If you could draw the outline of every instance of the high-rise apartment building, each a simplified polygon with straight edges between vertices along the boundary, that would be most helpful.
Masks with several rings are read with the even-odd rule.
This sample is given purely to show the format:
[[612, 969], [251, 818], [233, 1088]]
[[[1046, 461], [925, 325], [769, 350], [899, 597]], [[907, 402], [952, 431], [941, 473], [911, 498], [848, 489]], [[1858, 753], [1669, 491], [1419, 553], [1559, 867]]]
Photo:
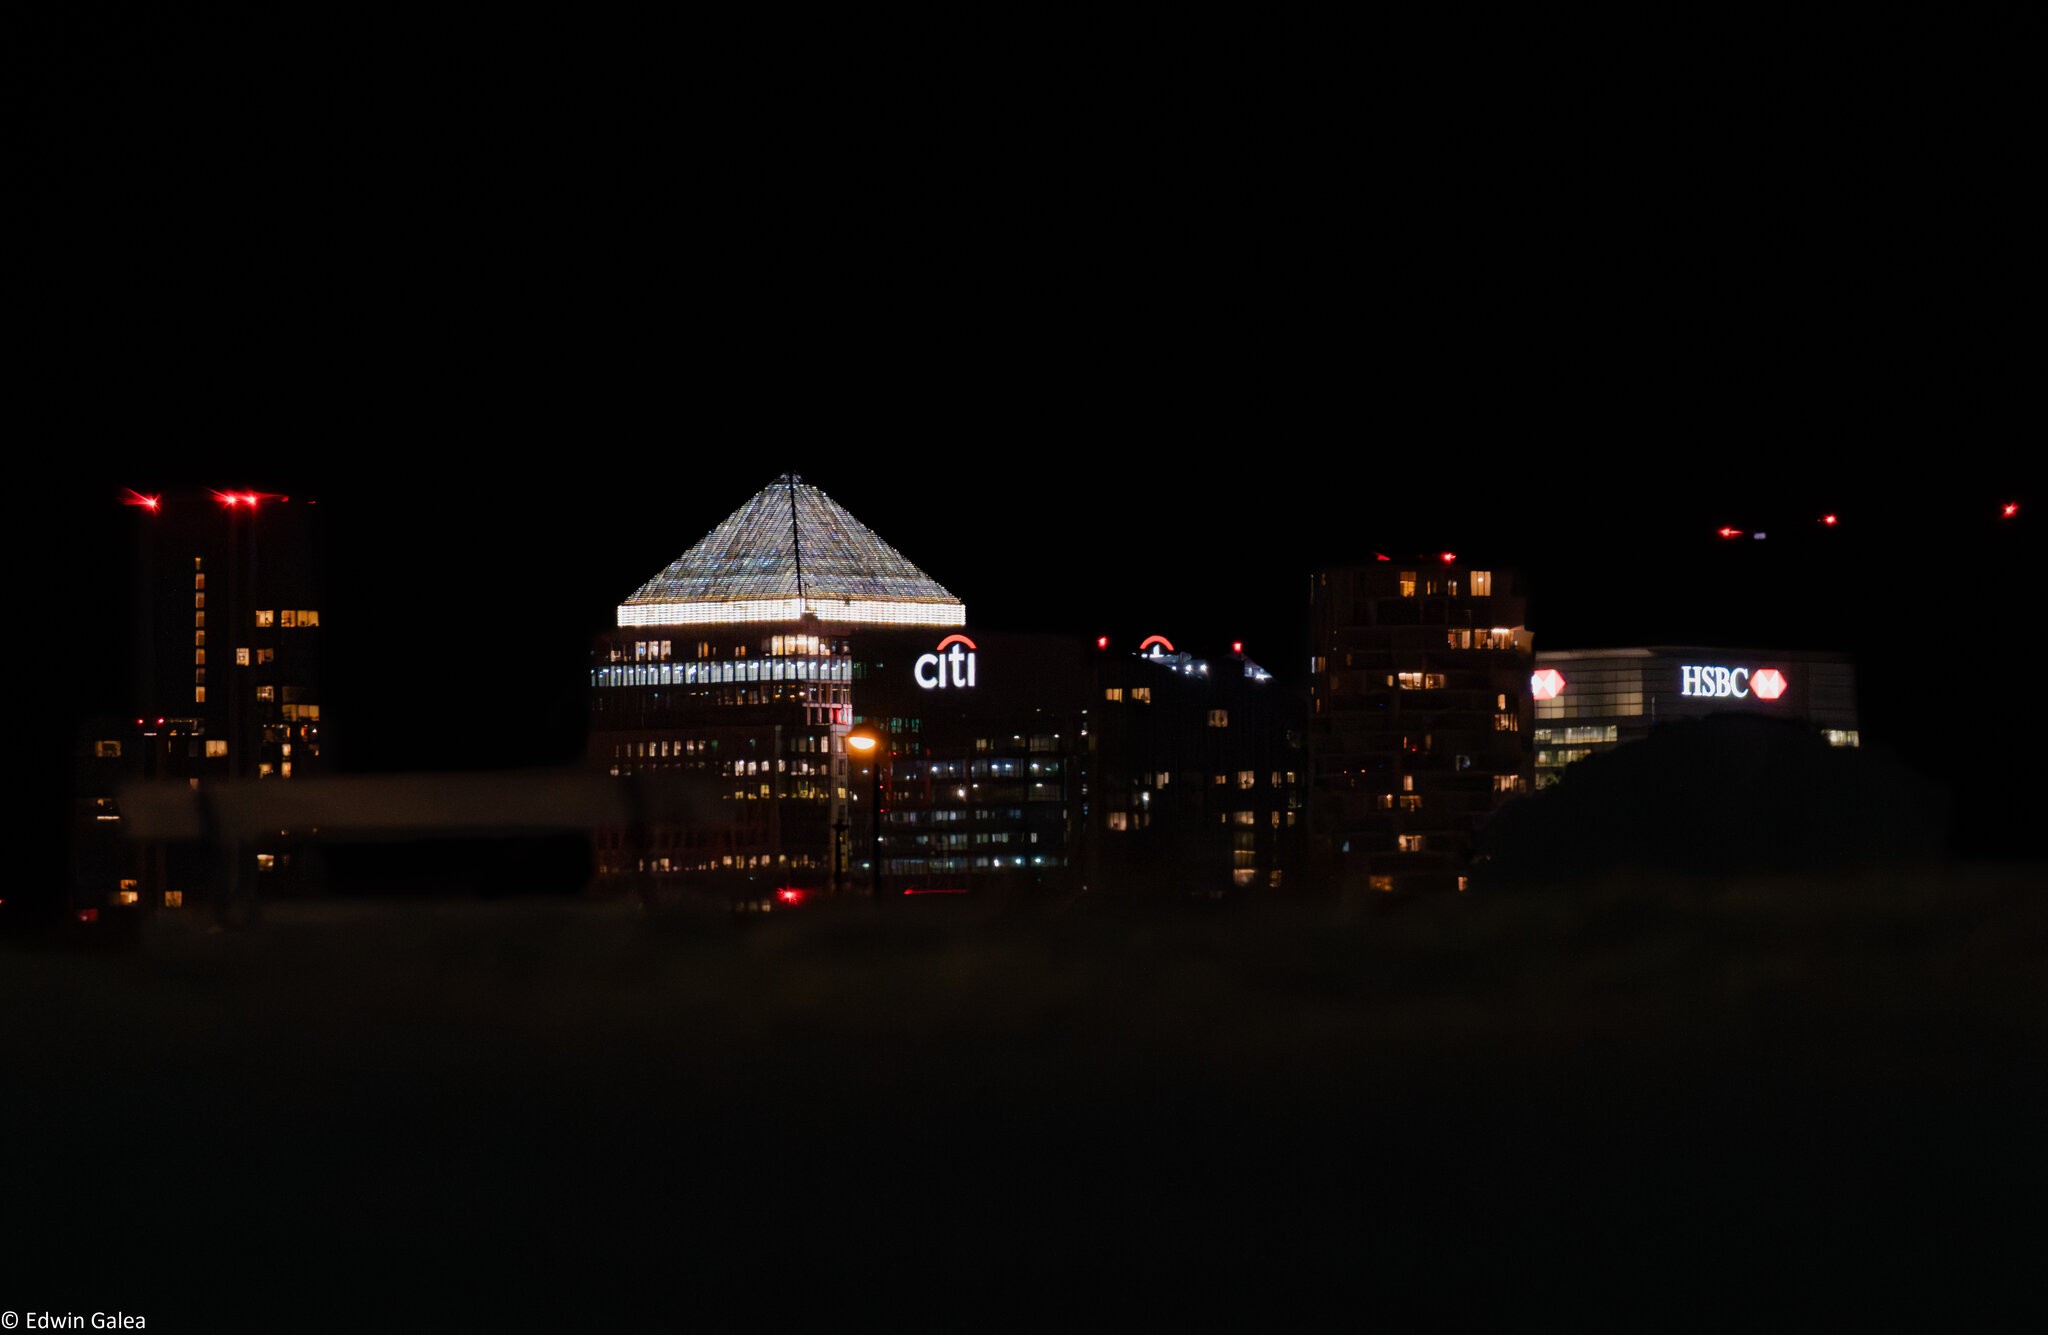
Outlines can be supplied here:
[[79, 741], [73, 906], [80, 913], [108, 908], [181, 909], [208, 899], [303, 889], [312, 875], [305, 851], [309, 831], [279, 830], [244, 848], [131, 846], [120, 840], [119, 785], [139, 780], [183, 781], [200, 791], [222, 782], [282, 781], [323, 772], [321, 562], [317, 507], [279, 495], [238, 490], [129, 497], [135, 516], [136, 572], [129, 715], [91, 724]]
[[1311, 575], [1311, 686], [1308, 722], [1312, 859], [1339, 888], [1419, 891], [1463, 888], [1477, 833], [1496, 809], [1533, 786], [1530, 681], [1534, 655], [1524, 591], [1517, 572], [1467, 563], [1447, 554], [1408, 561], [1384, 560]]

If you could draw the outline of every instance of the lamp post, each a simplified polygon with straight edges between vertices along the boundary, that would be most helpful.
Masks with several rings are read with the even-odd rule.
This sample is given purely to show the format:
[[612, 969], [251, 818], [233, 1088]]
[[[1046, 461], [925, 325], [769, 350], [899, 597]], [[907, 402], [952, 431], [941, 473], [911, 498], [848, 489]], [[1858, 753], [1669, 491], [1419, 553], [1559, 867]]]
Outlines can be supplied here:
[[879, 903], [882, 896], [880, 781], [880, 763], [883, 753], [882, 737], [876, 729], [865, 725], [849, 732], [845, 739], [847, 747], [856, 755], [866, 759], [869, 765], [871, 777], [870, 794], [870, 815], [871, 899]]

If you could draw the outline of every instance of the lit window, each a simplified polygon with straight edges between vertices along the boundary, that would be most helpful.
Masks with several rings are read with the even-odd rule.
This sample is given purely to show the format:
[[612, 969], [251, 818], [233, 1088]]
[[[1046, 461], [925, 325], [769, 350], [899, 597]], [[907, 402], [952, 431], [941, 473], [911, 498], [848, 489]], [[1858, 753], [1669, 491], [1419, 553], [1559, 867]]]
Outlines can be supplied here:
[[1417, 584], [1417, 576], [1415, 571], [1401, 571], [1399, 577], [1400, 597], [1411, 597], [1415, 596]]
[[206, 586], [206, 576], [202, 573], [195, 573], [193, 586], [195, 590], [204, 590]]
[[1397, 846], [1400, 852], [1420, 852], [1424, 850], [1424, 836], [1417, 834], [1404, 834], [1397, 836]]
[[1828, 745], [1835, 747], [1860, 748], [1860, 730], [1848, 730], [1830, 729], [1823, 732]]
[[163, 894], [163, 905], [167, 908], [181, 908], [183, 903], [183, 892], [176, 890], [166, 890]]
[[1126, 831], [1128, 827], [1128, 815], [1123, 812], [1110, 812], [1107, 818], [1107, 829], [1114, 831]]
[[206, 663], [206, 651], [202, 648], [195, 648], [194, 653], [194, 662], [195, 666], [204, 666]]
[[291, 609], [282, 609], [278, 615], [278, 625], [283, 628], [295, 628], [297, 624], [297, 613]]
[[121, 906], [129, 906], [136, 905], [139, 901], [139, 893], [133, 889], [122, 889], [113, 893], [110, 897], [113, 904]]
[[118, 740], [99, 740], [94, 743], [94, 756], [101, 758], [119, 758], [122, 753], [122, 743]]
[[194, 604], [195, 609], [203, 609], [206, 605], [206, 595], [202, 592], [196, 592], [194, 595]]
[[275, 650], [270, 648], [263, 648], [256, 651], [256, 663], [263, 664], [273, 662], [275, 658]]
[[1150, 687], [1135, 687], [1130, 689], [1130, 698], [1133, 702], [1150, 703], [1152, 698]]
[[1228, 727], [1228, 711], [1219, 709], [1208, 711], [1208, 726], [1218, 728]]
[[204, 754], [208, 757], [221, 757], [228, 754], [228, 743], [224, 740], [208, 739], [205, 741]]
[[1470, 589], [1472, 596], [1491, 596], [1491, 571], [1474, 570], [1469, 572]]
[[1519, 731], [1519, 715], [1512, 713], [1505, 713], [1494, 716], [1494, 727], [1495, 731], [1510, 732]]
[[1254, 771], [1239, 771], [1237, 775], [1239, 789], [1251, 790], [1256, 785], [1256, 775]]
[[259, 627], [272, 627], [275, 622], [275, 613], [271, 610], [265, 609], [254, 611], [255, 625]]
[[256, 687], [256, 698], [260, 701], [270, 702], [275, 700], [275, 687], [267, 684]]
[[1381, 892], [1390, 892], [1394, 889], [1392, 877], [1387, 875], [1373, 875], [1368, 878], [1368, 885], [1371, 890]]
[[1105, 689], [1105, 700], [1112, 702], [1121, 702], [1123, 699], [1123, 689], [1112, 687]]

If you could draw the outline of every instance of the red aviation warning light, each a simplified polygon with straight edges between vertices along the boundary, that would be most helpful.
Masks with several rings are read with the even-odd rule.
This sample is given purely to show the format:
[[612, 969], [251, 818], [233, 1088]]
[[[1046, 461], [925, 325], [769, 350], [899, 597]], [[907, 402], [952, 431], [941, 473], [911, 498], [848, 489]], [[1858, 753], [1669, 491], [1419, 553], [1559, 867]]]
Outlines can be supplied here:
[[2018, 514], [2019, 506], [2016, 502], [2008, 502], [2001, 505], [2000, 517], [2004, 519], [2014, 518]]
[[1531, 679], [1531, 695], [1534, 700], [1548, 700], [1556, 698], [1565, 689], [1566, 680], [1556, 669], [1546, 668], [1533, 673]]
[[1837, 525], [1838, 521], [1838, 516], [1832, 512], [1822, 515], [1819, 521], [1824, 527], [1833, 527]]
[[1768, 701], [1779, 699], [1789, 685], [1782, 673], [1775, 668], [1760, 668], [1749, 675], [1749, 688], [1758, 697]]
[[1717, 535], [1724, 539], [1738, 538], [1744, 536], [1744, 531], [1728, 526], [1724, 526], [1716, 530]]
[[127, 489], [121, 504], [143, 508], [155, 514], [161, 507], [161, 496], [140, 493], [132, 489]]
[[1109, 646], [1109, 636], [1103, 635], [1096, 638], [1096, 646], [1098, 650], [1106, 650]]
[[1440, 552], [1440, 558], [1443, 563], [1448, 564], [1454, 563], [1456, 559], [1455, 553], [1448, 551]]

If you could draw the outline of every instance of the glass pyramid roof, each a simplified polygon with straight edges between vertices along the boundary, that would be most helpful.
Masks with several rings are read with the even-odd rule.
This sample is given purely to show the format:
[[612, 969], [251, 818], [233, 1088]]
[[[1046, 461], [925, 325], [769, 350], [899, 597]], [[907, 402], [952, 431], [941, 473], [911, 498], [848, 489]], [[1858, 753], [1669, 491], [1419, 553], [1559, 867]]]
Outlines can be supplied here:
[[816, 487], [786, 473], [767, 486], [620, 605], [617, 624], [627, 626], [800, 620], [806, 614], [834, 623], [964, 625], [964, 605]]

